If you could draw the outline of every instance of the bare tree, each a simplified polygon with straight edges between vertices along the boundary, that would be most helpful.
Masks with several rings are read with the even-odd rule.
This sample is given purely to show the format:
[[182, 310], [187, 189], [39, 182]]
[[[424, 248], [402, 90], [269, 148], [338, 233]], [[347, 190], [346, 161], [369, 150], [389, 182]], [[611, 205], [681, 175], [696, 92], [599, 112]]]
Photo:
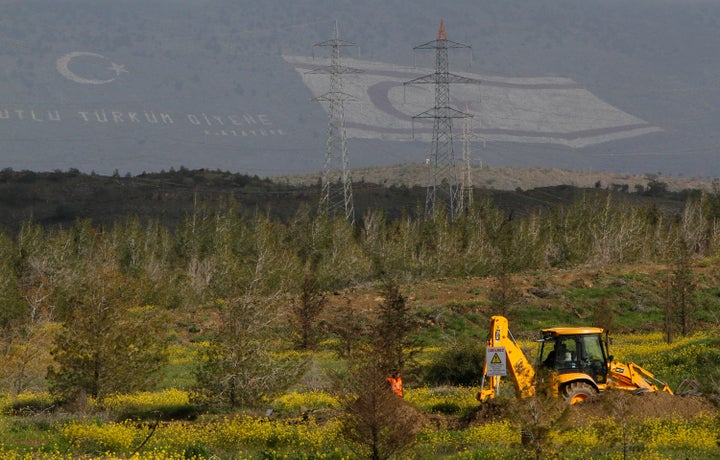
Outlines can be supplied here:
[[614, 313], [612, 306], [608, 302], [607, 298], [603, 297], [595, 309], [593, 315], [593, 323], [597, 326], [602, 328], [607, 331], [613, 329]]
[[273, 344], [278, 342], [276, 334], [277, 308], [280, 295], [262, 296], [250, 293], [224, 300], [217, 305], [219, 326], [217, 334], [203, 354], [202, 364], [196, 373], [199, 390], [214, 403], [234, 407], [254, 407], [264, 396], [271, 396], [284, 389], [298, 378], [303, 368], [303, 363], [291, 358], [282, 358], [273, 352]]
[[332, 306], [332, 320], [328, 322], [327, 327], [330, 333], [337, 338], [339, 343], [335, 349], [338, 356], [342, 358], [347, 358], [352, 355], [367, 337], [370, 326], [365, 315], [359, 314], [350, 304], [349, 299], [345, 299], [345, 305]]
[[51, 250], [45, 243], [43, 235], [39, 227], [24, 225], [19, 232], [18, 241], [14, 243], [4, 235], [0, 235], [0, 270], [3, 274], [0, 284], [0, 304], [2, 308], [0, 315], [0, 326], [4, 329], [0, 341], [0, 382], [2, 387], [16, 393], [28, 390], [44, 390], [45, 376], [48, 367], [52, 362], [50, 351], [52, 340], [58, 328], [53, 321], [52, 288], [50, 284], [51, 272], [48, 254]]
[[674, 303], [673, 303], [670, 273], [669, 270], [664, 281], [665, 290], [664, 303], [664, 309], [663, 326], [666, 343], [672, 344], [674, 340], [675, 326], [674, 322], [675, 314]]
[[606, 434], [607, 440], [612, 444], [621, 446], [624, 460], [628, 458], [629, 451], [632, 446], [636, 436], [632, 419], [635, 414], [632, 402], [637, 397], [631, 393], [626, 391], [611, 390], [603, 396], [602, 401], [607, 407], [614, 421], [614, 426], [616, 429]]
[[225, 296], [216, 301], [218, 324], [215, 336], [203, 354], [202, 364], [196, 372], [199, 390], [217, 404], [235, 407], [253, 407], [265, 396], [270, 396], [283, 389], [296, 380], [302, 372], [305, 363], [296, 359], [280, 357], [277, 351], [280, 342], [278, 334], [279, 322], [279, 305], [287, 300], [283, 294], [286, 280], [283, 275], [293, 263], [292, 258], [280, 248], [271, 230], [273, 225], [265, 219], [257, 219], [250, 258], [253, 264], [246, 260], [242, 279], [249, 280], [246, 285], [222, 276]]
[[549, 397], [546, 391], [541, 385], [537, 394], [531, 397], [518, 400], [514, 402], [514, 408], [513, 412], [520, 423], [522, 432], [522, 442], [524, 447], [534, 453], [536, 460], [540, 460], [548, 448], [550, 430], [567, 408], [567, 403], [561, 398], [555, 398]]
[[0, 383], [4, 389], [8, 389], [16, 394], [26, 391], [40, 391], [45, 389], [45, 378], [48, 366], [52, 364], [51, 348], [53, 339], [59, 328], [57, 324], [42, 320], [24, 326], [7, 330], [0, 345]]
[[695, 296], [696, 284], [692, 270], [691, 257], [687, 245], [684, 241], [680, 241], [673, 269], [672, 282], [671, 286], [672, 292], [672, 298], [677, 319], [679, 323], [682, 335], [686, 337], [690, 332], [692, 319], [696, 309], [696, 303]]
[[520, 298], [520, 293], [513, 282], [512, 275], [503, 269], [495, 276], [488, 293], [489, 298], [498, 309], [498, 313], [504, 316], [508, 315], [511, 306], [517, 302]]
[[693, 317], [697, 309], [697, 302], [695, 297], [696, 283], [692, 268], [692, 257], [691, 250], [682, 235], [678, 235], [673, 246], [674, 252], [667, 281], [664, 323], [667, 343], [672, 343], [675, 327], [679, 326], [680, 332], [683, 336], [688, 335], [691, 331]]
[[296, 330], [296, 346], [302, 350], [306, 350], [314, 348], [318, 340], [319, 335], [318, 318], [324, 309], [327, 303], [327, 299], [324, 294], [320, 291], [317, 281], [312, 275], [307, 274], [303, 281], [299, 298], [293, 303], [291, 310], [292, 316], [291, 321]]
[[703, 214], [703, 209], [704, 205], [703, 200], [692, 199], [688, 199], [685, 203], [679, 224], [679, 234], [687, 248], [685, 249], [691, 254], [704, 252], [707, 245], [706, 220]]
[[53, 392], [67, 400], [72, 400], [83, 394], [97, 397], [114, 392], [153, 389], [156, 374], [165, 361], [166, 343], [164, 339], [167, 322], [162, 311], [151, 306], [140, 306], [139, 286], [137, 281], [118, 272], [107, 259], [87, 261], [86, 271], [80, 284], [67, 294], [63, 302], [67, 311], [60, 330], [54, 339], [52, 352], [55, 363], [48, 371], [48, 378]]

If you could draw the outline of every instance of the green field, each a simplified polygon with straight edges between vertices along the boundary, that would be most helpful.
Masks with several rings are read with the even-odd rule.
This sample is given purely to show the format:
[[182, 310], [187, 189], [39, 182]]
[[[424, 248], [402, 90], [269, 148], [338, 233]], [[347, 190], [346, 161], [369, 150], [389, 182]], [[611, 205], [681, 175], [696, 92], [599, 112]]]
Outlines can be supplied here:
[[[40, 392], [3, 396], [0, 430], [3, 434], [0, 458], [107, 458], [183, 459], [187, 458], [268, 459], [364, 458], [363, 451], [343, 437], [346, 395], [331, 386], [331, 377], [306, 379], [254, 408], [228, 411], [207, 410], [194, 398], [192, 370], [203, 343], [180, 339], [170, 349], [170, 358], [162, 374], [161, 390], [111, 395], [99, 400], [88, 398], [83, 407], [70, 413], [56, 405], [51, 394]], [[583, 408], [542, 408], [546, 431], [541, 447], [523, 438], [522, 433], [528, 426], [526, 401], [516, 400], [511, 384], [503, 385], [499, 399], [483, 407], [475, 398], [478, 386], [429, 385], [422, 381], [422, 371], [438, 361], [447, 347], [447, 328], [440, 334], [430, 328], [421, 332], [427, 345], [417, 350], [407, 384], [404, 404], [415, 409], [413, 422], [421, 426], [414, 440], [392, 458], [508, 458], [619, 458], [716, 458], [720, 431], [720, 419], [712, 402], [718, 395], [678, 396], [673, 410], [655, 407], [648, 415], [646, 406], [656, 404], [648, 395], [631, 399], [627, 410], [598, 411], [596, 407], [586, 410], [594, 415], [577, 424]], [[638, 362], [675, 387], [686, 377], [700, 379], [707, 391], [718, 373], [707, 374], [708, 367], [720, 364], [720, 340], [715, 329], [707, 329], [667, 344], [662, 334], [649, 332], [613, 335], [612, 350], [618, 360]], [[326, 341], [306, 355], [318, 376], [329, 376], [345, 365], [333, 350], [333, 341]], [[484, 334], [473, 321], [480, 320], [474, 315], [460, 315], [451, 321], [455, 336], [466, 336], [480, 348], [483, 343], [471, 338]], [[530, 339], [519, 342], [529, 356], [534, 356], [536, 344]], [[599, 398], [612, 406], [613, 393]], [[451, 303], [446, 305], [448, 315], [459, 306]], [[692, 413], [676, 407], [692, 406]], [[531, 335], [521, 328], [520, 335]], [[572, 296], [583, 295], [574, 289]]]

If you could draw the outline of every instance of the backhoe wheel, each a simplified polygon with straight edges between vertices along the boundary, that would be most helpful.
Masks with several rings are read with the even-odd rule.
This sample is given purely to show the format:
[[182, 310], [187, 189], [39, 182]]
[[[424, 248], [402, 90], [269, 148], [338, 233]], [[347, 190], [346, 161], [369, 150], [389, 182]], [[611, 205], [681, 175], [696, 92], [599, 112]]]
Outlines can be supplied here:
[[597, 395], [597, 393], [594, 387], [584, 382], [573, 382], [563, 388], [563, 393], [566, 400], [570, 405], [585, 401]]

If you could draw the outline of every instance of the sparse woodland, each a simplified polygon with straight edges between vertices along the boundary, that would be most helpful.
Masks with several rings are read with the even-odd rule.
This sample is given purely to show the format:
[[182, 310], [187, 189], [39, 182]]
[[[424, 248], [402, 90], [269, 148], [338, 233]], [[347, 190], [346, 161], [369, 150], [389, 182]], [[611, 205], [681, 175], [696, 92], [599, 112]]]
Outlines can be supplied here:
[[[511, 216], [482, 201], [451, 223], [442, 213], [424, 218], [387, 219], [380, 210], [366, 213], [357, 227], [304, 208], [284, 222], [257, 211], [253, 218], [242, 217], [235, 201], [200, 206], [175, 227], [128, 218], [108, 228], [96, 227], [84, 219], [70, 228], [45, 228], [27, 221], [17, 233], [0, 235], [2, 352], [0, 382], [6, 394], [49, 391], [63, 409], [71, 412], [86, 409], [88, 400], [157, 388], [158, 376], [168, 363], [168, 345], [183, 342], [176, 312], [201, 312], [212, 320], [190, 373], [198, 406], [210, 410], [252, 409], [297, 383], [314, 365], [308, 352], [333, 337], [338, 358], [348, 362], [347, 370], [326, 378], [360, 399], [348, 400], [344, 431], [363, 457], [386, 458], [412, 442], [406, 435], [414, 419], [406, 407], [407, 420], [380, 442], [367, 444], [367, 439], [389, 432], [374, 412], [376, 379], [405, 365], [418, 345], [414, 339], [414, 320], [399, 287], [406, 283], [443, 278], [488, 277], [498, 280], [488, 295], [505, 314], [521, 307], [509, 277], [517, 273], [623, 265], [664, 265], [664, 291], [654, 300], [664, 311], [663, 335], [668, 342], [692, 332], [703, 321], [717, 321], [717, 306], [700, 298], [694, 264], [717, 265], [720, 248], [720, 193], [705, 193], [686, 201], [681, 213], [669, 216], [651, 207], [639, 207], [603, 190], [587, 190], [574, 204], [524, 216]], [[368, 283], [380, 283], [378, 309], [368, 312], [343, 311], [330, 322], [318, 319], [327, 305], [326, 293], [344, 292]], [[445, 351], [445, 360], [454, 355], [478, 366], [478, 356], [459, 347]], [[457, 382], [465, 384], [475, 379], [459, 369]]]
[[[322, 292], [346, 289], [368, 282], [391, 280], [400, 283], [436, 278], [497, 277], [498, 283], [490, 295], [503, 311], [513, 304], [507, 274], [561, 268], [631, 264], [657, 264], [670, 266], [667, 333], [688, 333], [694, 308], [691, 266], [695, 260], [716, 258], [720, 249], [720, 195], [704, 193], [700, 199], [688, 200], [681, 214], [669, 217], [651, 209], [632, 206], [603, 191], [590, 190], [572, 206], [514, 219], [487, 204], [479, 204], [452, 223], [440, 214], [423, 219], [405, 218], [389, 221], [379, 211], [364, 215], [360, 228], [301, 209], [287, 224], [260, 214], [250, 219], [240, 218], [234, 203], [200, 208], [172, 230], [155, 223], [142, 224], [132, 217], [109, 228], [95, 228], [87, 221], [79, 221], [72, 228], [48, 230], [29, 222], [14, 236], [2, 236], [3, 308], [0, 319], [8, 362], [30, 360], [35, 368], [22, 367], [10, 378], [6, 377], [6, 389], [19, 392], [49, 385], [63, 395], [79, 391], [92, 396], [153, 386], [147, 375], [162, 365], [162, 341], [171, 331], [169, 318], [176, 309], [205, 306], [215, 309], [222, 320], [211, 353], [221, 359], [228, 348], [245, 346], [227, 342], [238, 336], [248, 341], [247, 349], [269, 350], [266, 344], [274, 344], [281, 318], [297, 318], [284, 325], [305, 349], [318, 340], [312, 322], [319, 312]], [[23, 344], [50, 327], [58, 330], [52, 342], [25, 352], [43, 355], [46, 366], [39, 366], [37, 357], [14, 356]], [[118, 349], [128, 351], [132, 355], [119, 358]], [[237, 317], [243, 317], [242, 324], [232, 325]]]

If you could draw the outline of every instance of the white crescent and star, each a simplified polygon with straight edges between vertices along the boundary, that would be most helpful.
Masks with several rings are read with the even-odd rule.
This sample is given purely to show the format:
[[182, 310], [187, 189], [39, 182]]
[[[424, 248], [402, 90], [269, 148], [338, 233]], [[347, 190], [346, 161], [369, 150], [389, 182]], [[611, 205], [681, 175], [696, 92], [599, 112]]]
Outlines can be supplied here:
[[[110, 83], [114, 81], [123, 73], [128, 73], [124, 65], [117, 64], [100, 54], [89, 52], [72, 52], [62, 56], [57, 60], [56, 65], [58, 72], [64, 77], [76, 83], [98, 85]], [[114, 72], [114, 77], [107, 79], [88, 78], [81, 76], [70, 70], [69, 66], [72, 60], [79, 57], [90, 57], [105, 60], [110, 62], [109, 70]]]

